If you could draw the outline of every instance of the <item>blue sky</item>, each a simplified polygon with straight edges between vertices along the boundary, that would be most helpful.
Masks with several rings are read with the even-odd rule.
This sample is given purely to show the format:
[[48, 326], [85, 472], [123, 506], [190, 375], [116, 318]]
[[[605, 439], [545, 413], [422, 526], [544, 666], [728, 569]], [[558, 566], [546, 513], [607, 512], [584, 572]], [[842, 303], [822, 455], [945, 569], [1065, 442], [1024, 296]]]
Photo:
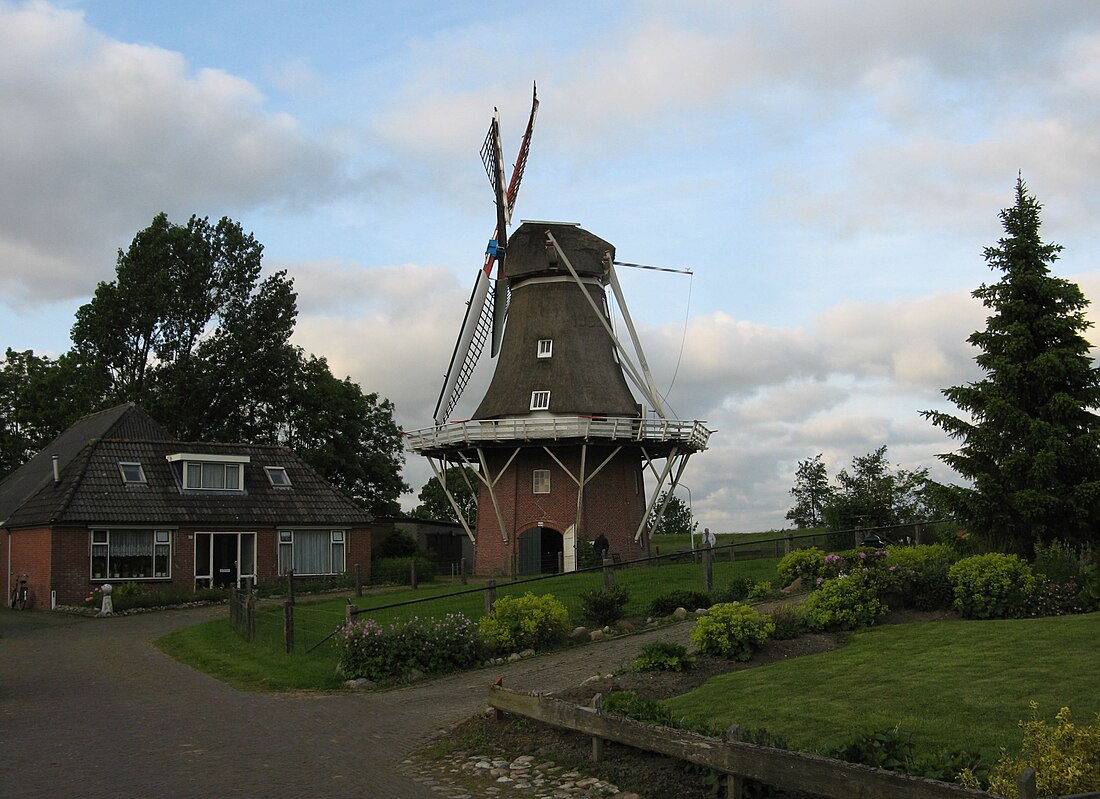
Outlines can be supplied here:
[[[706, 420], [718, 431], [685, 475], [696, 517], [721, 532], [783, 526], [796, 462], [822, 452], [831, 472], [885, 443], [895, 464], [952, 478], [934, 457], [952, 446], [918, 412], [942, 405], [939, 389], [976, 376], [966, 338], [985, 318], [968, 293], [991, 276], [980, 254], [1000, 236], [999, 210], [1010, 203], [1017, 172], [1044, 205], [1044, 236], [1067, 247], [1055, 270], [1094, 296], [1100, 288], [1100, 139], [1100, 8], [1086, 2], [650, 2], [478, 3], [106, 2], [0, 3], [0, 345], [55, 355], [67, 349], [73, 313], [114, 270], [114, 254], [161, 210], [180, 223], [192, 214], [235, 218], [264, 244], [267, 268], [287, 268], [299, 292], [298, 344], [397, 405], [398, 420], [409, 429], [427, 425], [495, 212], [478, 151], [494, 106], [500, 107], [506, 157], [512, 157], [526, 121], [532, 81], [538, 81], [541, 110], [516, 215], [520, 218], [573, 220], [616, 245], [621, 260], [693, 269], [694, 277], [623, 271], [624, 287], [651, 362], [678, 415]], [[410, 455], [405, 479], [417, 489], [430, 472]]]

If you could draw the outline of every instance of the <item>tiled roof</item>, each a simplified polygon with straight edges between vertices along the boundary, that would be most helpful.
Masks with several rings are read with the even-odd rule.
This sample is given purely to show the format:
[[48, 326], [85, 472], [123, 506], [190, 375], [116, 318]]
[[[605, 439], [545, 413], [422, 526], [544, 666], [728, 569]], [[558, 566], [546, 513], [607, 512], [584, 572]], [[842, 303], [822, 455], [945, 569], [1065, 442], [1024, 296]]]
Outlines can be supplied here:
[[[363, 525], [372, 521], [369, 514], [331, 486], [291, 450], [278, 446], [179, 442], [161, 439], [101, 438], [87, 441], [67, 462], [56, 485], [51, 476], [11, 512], [4, 526], [11, 528], [63, 524], [155, 524], [197, 526]], [[244, 470], [244, 492], [184, 491], [181, 486], [181, 464], [167, 461], [168, 456], [181, 453], [250, 456]], [[124, 484], [118, 466], [120, 462], [141, 462], [147, 482], [143, 484]], [[291, 483], [290, 487], [272, 487], [264, 470], [264, 466], [283, 466]]]
[[143, 410], [131, 402], [82, 417], [29, 460], [0, 483], [0, 524], [30, 497], [52, 482], [53, 472], [52, 456], [57, 455], [59, 469], [64, 471], [91, 441], [102, 438], [129, 438], [153, 440], [167, 440], [171, 438], [167, 431]]

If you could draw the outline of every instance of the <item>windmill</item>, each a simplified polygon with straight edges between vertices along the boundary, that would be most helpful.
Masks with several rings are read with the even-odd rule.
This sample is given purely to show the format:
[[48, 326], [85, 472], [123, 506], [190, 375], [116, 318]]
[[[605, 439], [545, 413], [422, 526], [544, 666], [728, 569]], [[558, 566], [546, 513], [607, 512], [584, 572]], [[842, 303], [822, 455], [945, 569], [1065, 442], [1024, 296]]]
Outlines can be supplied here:
[[[495, 114], [482, 154], [496, 196], [497, 230], [488, 247], [435, 412], [435, 427], [405, 433], [409, 449], [426, 457], [475, 548], [475, 570], [480, 573], [506, 572], [525, 574], [577, 569], [584, 542], [604, 536], [613, 555], [636, 554], [645, 546], [649, 518], [663, 514], [665, 506], [656, 507], [666, 482], [665, 505], [692, 454], [705, 449], [710, 432], [702, 422], [673, 420], [653, 380], [615, 272], [615, 246], [573, 223], [524, 221], [509, 238], [507, 230], [529, 148], [538, 102], [536, 98], [507, 192], [500, 154], [498, 118]], [[449, 415], [489, 339], [496, 362], [490, 383], [471, 420], [448, 422]], [[476, 474], [479, 513], [476, 532], [466, 523], [448, 487], [447, 475], [456, 472], [465, 480]], [[613, 329], [607, 290], [612, 292], [630, 337], [625, 342]], [[652, 493], [644, 490], [647, 471], [656, 481]], [[490, 293], [490, 272], [497, 265], [495, 285]], [[472, 467], [449, 471], [448, 464]]]

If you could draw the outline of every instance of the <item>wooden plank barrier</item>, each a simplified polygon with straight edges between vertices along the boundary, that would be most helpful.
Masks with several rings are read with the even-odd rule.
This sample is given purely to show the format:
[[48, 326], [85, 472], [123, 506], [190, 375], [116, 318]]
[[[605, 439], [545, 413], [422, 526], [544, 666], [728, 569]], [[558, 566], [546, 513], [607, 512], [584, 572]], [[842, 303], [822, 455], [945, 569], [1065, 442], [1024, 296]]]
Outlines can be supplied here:
[[[980, 799], [989, 799], [990, 794], [956, 785], [896, 773], [808, 754], [783, 750], [732, 740], [733, 734], [722, 740], [679, 729], [654, 726], [623, 717], [608, 715], [598, 708], [578, 706], [563, 701], [507, 689], [495, 684], [488, 690], [488, 705], [495, 710], [527, 717], [556, 727], [581, 733], [603, 741], [610, 741], [692, 762], [741, 779], [751, 779], [781, 789], [807, 792], [840, 799]], [[741, 788], [739, 780], [730, 784], [728, 795], [735, 795]], [[594, 744], [593, 751], [603, 757], [603, 747]]]

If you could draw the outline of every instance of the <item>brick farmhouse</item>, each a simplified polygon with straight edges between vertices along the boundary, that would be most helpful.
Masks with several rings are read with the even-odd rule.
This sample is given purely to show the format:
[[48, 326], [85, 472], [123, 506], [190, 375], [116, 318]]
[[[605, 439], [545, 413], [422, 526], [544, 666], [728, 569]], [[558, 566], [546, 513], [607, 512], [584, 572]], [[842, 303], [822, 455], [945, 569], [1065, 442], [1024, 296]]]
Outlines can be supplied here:
[[281, 446], [176, 442], [157, 421], [131, 403], [83, 417], [0, 484], [0, 563], [8, 597], [17, 580], [26, 576], [34, 609], [82, 604], [95, 586], [133, 582], [150, 589], [187, 594], [199, 588], [239, 585], [247, 578], [270, 583], [293, 568], [296, 580], [336, 576], [358, 563], [364, 580], [370, 578], [371, 516], [330, 485], [292, 451]]

